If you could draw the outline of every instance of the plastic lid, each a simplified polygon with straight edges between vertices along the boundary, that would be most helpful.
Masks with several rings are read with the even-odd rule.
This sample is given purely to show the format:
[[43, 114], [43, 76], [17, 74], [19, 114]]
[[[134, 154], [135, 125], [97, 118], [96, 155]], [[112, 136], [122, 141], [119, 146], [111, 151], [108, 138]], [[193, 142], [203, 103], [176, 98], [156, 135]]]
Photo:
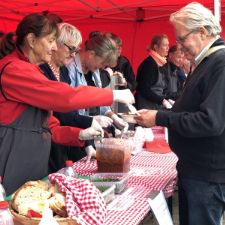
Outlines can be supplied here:
[[6, 201], [0, 201], [0, 209], [4, 209], [9, 208], [9, 203]]
[[71, 160], [66, 160], [66, 166], [73, 166], [73, 161]]

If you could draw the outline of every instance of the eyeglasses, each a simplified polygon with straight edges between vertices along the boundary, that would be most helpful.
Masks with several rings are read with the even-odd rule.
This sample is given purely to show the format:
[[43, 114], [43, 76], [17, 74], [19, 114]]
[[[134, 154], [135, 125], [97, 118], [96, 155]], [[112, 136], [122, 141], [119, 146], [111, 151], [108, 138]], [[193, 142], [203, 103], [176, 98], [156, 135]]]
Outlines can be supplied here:
[[176, 42], [182, 44], [180, 43], [184, 43], [186, 39], [187, 39], [189, 35], [197, 31], [195, 30], [191, 30], [191, 31], [187, 33], [187, 34], [182, 37], [178, 37], [176, 38]]
[[80, 49], [73, 46], [72, 47], [67, 45], [65, 42], [64, 44], [69, 50], [70, 55], [71, 54], [75, 53], [76, 55], [78, 53]]

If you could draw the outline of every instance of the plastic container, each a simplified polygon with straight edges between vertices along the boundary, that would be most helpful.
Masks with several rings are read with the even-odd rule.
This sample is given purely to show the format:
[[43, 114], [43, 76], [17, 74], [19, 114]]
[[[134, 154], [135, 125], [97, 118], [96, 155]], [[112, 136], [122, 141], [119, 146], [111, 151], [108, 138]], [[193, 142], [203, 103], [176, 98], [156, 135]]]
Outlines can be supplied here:
[[4, 201], [6, 198], [6, 193], [4, 188], [2, 184], [2, 178], [0, 175], [0, 201]]
[[99, 184], [97, 186], [95, 183], [95, 185], [100, 191], [106, 203], [108, 203], [112, 201], [115, 197], [115, 190], [116, 186], [114, 185], [108, 186], [110, 187]]
[[93, 185], [100, 186], [110, 187], [113, 185], [115, 185], [115, 192], [116, 194], [120, 193], [127, 187], [128, 181], [128, 174], [122, 173], [98, 173], [90, 176], [90, 180], [95, 184]]
[[58, 171], [58, 172], [70, 177], [77, 178], [78, 178], [78, 174], [76, 172], [73, 168], [72, 165], [73, 167], [73, 161], [71, 160], [66, 160], [66, 167], [61, 169], [61, 170]]
[[97, 162], [98, 172], [122, 173], [126, 173], [129, 172], [130, 168], [131, 151], [131, 147], [129, 143], [125, 140], [114, 138], [105, 138], [100, 142], [96, 142], [95, 147], [96, 145], [96, 156]]
[[0, 201], [0, 225], [14, 225], [13, 218], [13, 217], [10, 212], [9, 209], [9, 203], [6, 201]]
[[121, 138], [128, 141], [131, 146], [132, 146], [131, 149], [131, 154], [134, 155], [142, 151], [143, 149], [143, 147], [145, 139], [144, 135], [137, 131], [128, 131], [123, 133]]

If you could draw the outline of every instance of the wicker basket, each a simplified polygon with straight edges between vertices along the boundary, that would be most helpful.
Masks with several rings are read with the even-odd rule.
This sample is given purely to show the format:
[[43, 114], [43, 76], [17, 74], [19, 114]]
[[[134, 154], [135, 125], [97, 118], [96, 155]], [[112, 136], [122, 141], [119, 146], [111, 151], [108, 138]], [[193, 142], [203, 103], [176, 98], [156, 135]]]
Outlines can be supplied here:
[[[12, 209], [10, 209], [12, 216], [13, 214], [14, 220], [15, 220], [24, 225], [38, 225], [40, 223], [41, 219], [39, 218], [29, 218], [25, 216], [19, 214]], [[57, 221], [59, 225], [80, 225], [77, 222], [69, 218], [56, 218], [56, 222]]]

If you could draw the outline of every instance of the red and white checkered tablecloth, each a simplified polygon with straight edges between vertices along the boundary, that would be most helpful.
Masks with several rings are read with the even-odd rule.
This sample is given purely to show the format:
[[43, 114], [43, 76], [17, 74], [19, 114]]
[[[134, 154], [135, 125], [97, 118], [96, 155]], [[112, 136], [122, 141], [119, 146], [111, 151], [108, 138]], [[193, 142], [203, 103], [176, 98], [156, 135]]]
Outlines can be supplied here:
[[128, 200], [123, 199], [125, 200], [120, 202], [120, 203], [117, 208], [118, 209], [114, 208], [110, 210], [108, 210], [108, 212], [104, 225], [133, 225], [138, 224], [144, 219], [145, 215], [149, 212], [150, 208], [150, 206], [146, 199], [136, 199], [135, 201], [130, 200], [129, 206], [130, 207], [124, 210], [119, 210], [121, 205], [124, 205], [124, 201], [126, 203]]
[[173, 168], [173, 170], [175, 166], [177, 161], [177, 157], [172, 153], [162, 154], [153, 153], [145, 151], [143, 151], [138, 154], [139, 155], [134, 155], [131, 159], [131, 167], [157, 167], [169, 169], [167, 168]]
[[[132, 156], [131, 163], [131, 169], [129, 173], [128, 184], [128, 190], [133, 190], [128, 196], [122, 197], [116, 197], [120, 200], [115, 199], [113, 202], [108, 205], [107, 215], [105, 224], [110, 225], [131, 225], [139, 224], [143, 219], [150, 209], [150, 205], [147, 201], [148, 194], [152, 191], [158, 191], [163, 190], [166, 197], [171, 196], [173, 192], [176, 179], [176, 171], [175, 166], [177, 158], [173, 153], [163, 154], [151, 153], [143, 151], [139, 154]], [[80, 175], [86, 176], [97, 172], [97, 165], [96, 160], [88, 162], [84, 159], [74, 163], [73, 167], [78, 173]], [[112, 204], [117, 204], [116, 207], [111, 207]], [[127, 206], [127, 209], [122, 207]]]
[[[166, 197], [172, 196], [176, 182], [176, 170], [175, 166], [177, 161], [177, 157], [173, 153], [161, 154], [143, 151], [136, 155], [131, 157], [131, 169], [128, 175], [128, 188], [120, 195], [116, 195], [116, 198], [112, 202], [107, 205], [107, 215], [105, 223], [107, 225], [134, 225], [139, 224], [150, 210], [150, 206], [147, 200], [150, 192], [163, 190]], [[84, 159], [74, 163], [73, 167], [78, 173], [80, 175], [87, 176], [97, 172], [97, 164], [96, 160], [88, 162]], [[155, 127], [153, 131], [155, 138], [164, 138], [164, 133], [163, 128]]]

